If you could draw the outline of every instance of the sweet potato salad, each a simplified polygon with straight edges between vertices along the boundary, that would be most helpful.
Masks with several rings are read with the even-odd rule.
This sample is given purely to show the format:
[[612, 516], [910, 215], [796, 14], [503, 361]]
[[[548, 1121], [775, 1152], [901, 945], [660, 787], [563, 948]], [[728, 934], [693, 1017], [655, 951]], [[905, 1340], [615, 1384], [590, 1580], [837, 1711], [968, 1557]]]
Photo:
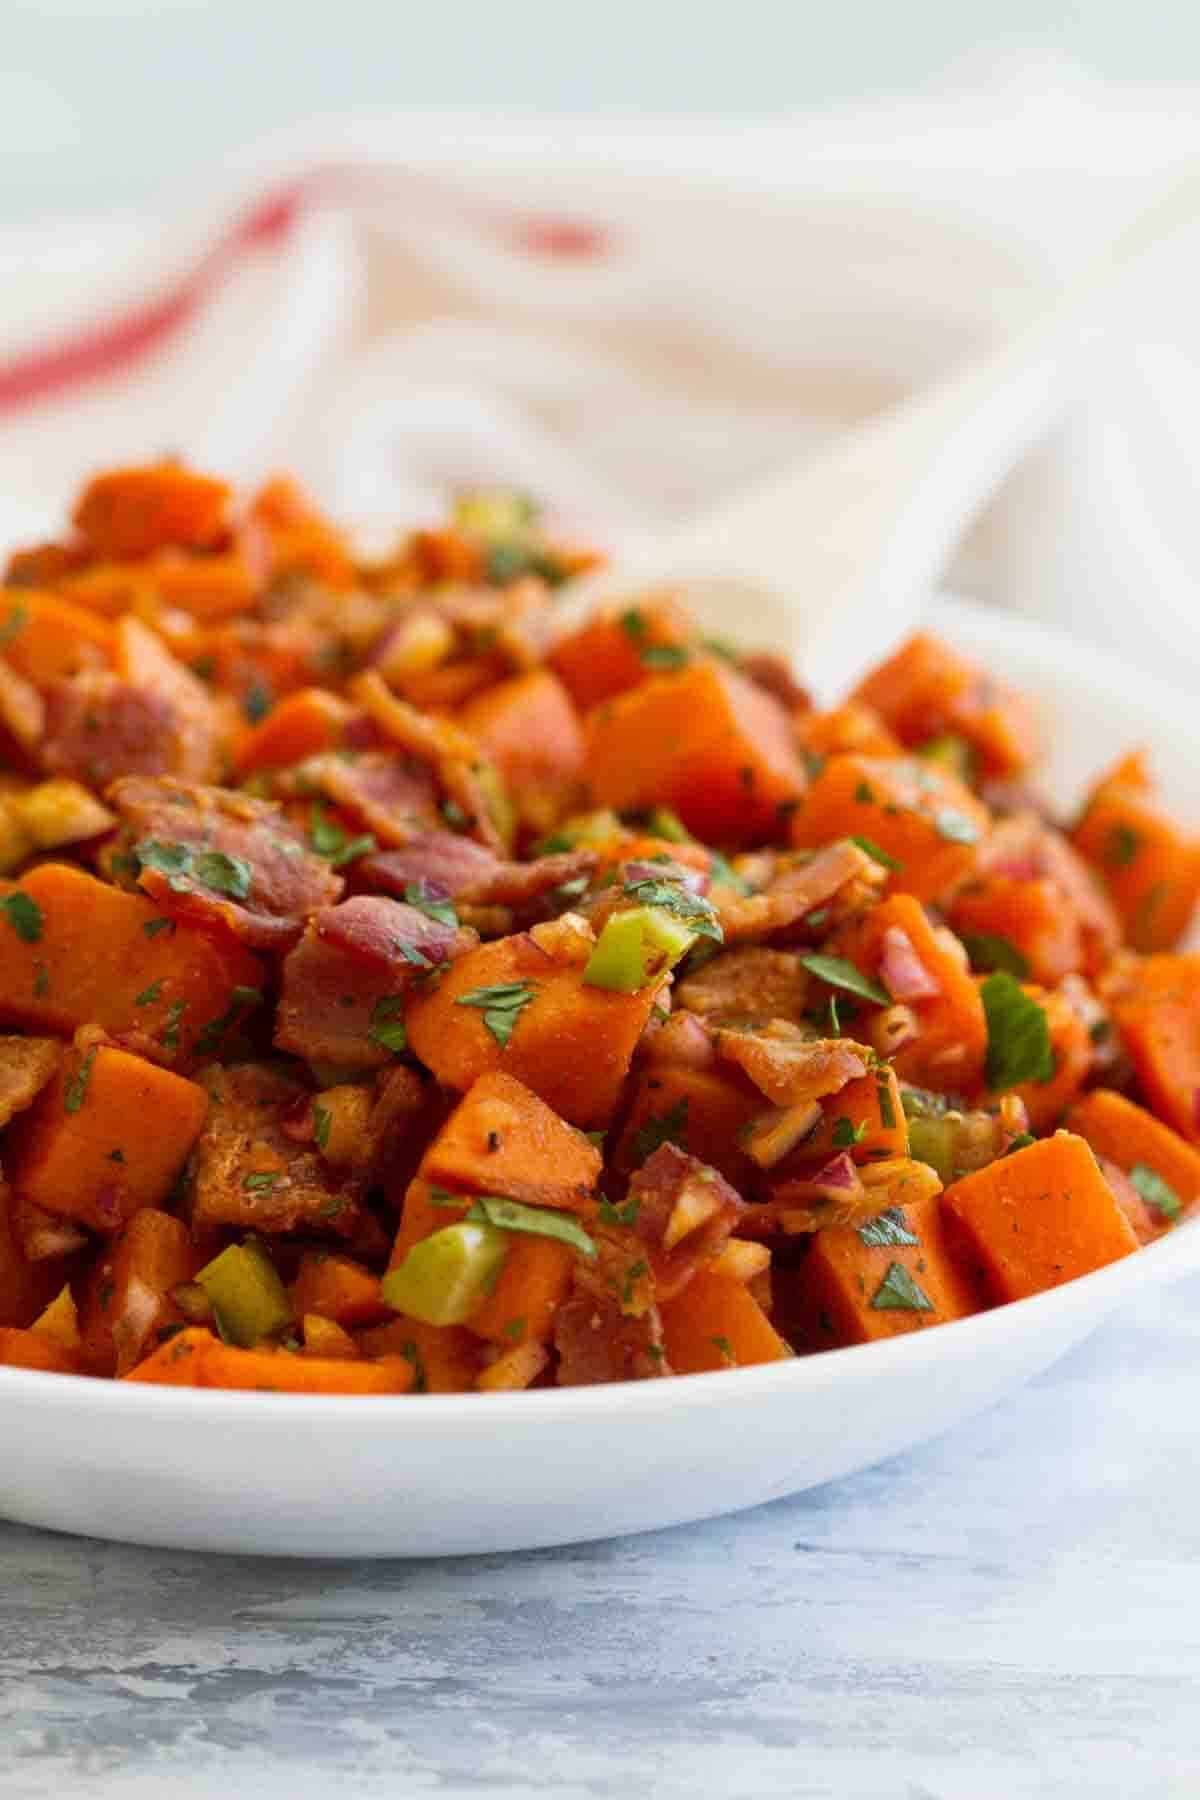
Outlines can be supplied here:
[[1054, 820], [1030, 783], [1037, 731], [1022, 697], [930, 635], [916, 635], [835, 708], [817, 709], [772, 648], [713, 641], [670, 594], [646, 594], [573, 624], [562, 592], [596, 557], [542, 529], [535, 506], [513, 493], [464, 495], [448, 521], [367, 562], [288, 480], [239, 497], [221, 480], [166, 462], [102, 474], [86, 485], [63, 537], [11, 557], [0, 603], [0, 1364], [149, 1383], [340, 1395], [518, 1390], [734, 1369], [925, 1329], [1053, 1287], [1127, 1255], [1176, 1227], [1200, 1202], [1200, 957], [1179, 950], [1200, 889], [1200, 842], [1163, 810], [1140, 752], [1103, 773], [1073, 821]]

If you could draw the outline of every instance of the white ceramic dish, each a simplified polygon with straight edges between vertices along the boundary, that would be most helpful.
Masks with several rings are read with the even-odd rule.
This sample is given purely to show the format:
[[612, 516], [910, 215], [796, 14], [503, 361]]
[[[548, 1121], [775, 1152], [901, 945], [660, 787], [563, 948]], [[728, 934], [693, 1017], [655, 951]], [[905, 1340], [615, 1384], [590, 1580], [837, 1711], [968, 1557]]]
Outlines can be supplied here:
[[[1200, 1264], [1199, 1221], [1136, 1256], [1048, 1294], [938, 1329], [768, 1367], [666, 1381], [492, 1396], [433, 1396], [417, 1400], [335, 1399], [140, 1387], [0, 1368], [0, 1513], [24, 1522], [75, 1533], [182, 1548], [315, 1556], [410, 1556], [528, 1548], [661, 1527], [744, 1507], [843, 1476], [953, 1426], [1041, 1371], [1147, 1284], [1181, 1275]], [[1046, 767], [1049, 790], [1066, 802], [1125, 744], [1150, 743], [1169, 797], [1186, 814], [1200, 818], [1200, 735], [1192, 701], [1019, 618], [943, 601], [934, 622], [951, 640], [1024, 688], [1041, 708], [1050, 752]]]

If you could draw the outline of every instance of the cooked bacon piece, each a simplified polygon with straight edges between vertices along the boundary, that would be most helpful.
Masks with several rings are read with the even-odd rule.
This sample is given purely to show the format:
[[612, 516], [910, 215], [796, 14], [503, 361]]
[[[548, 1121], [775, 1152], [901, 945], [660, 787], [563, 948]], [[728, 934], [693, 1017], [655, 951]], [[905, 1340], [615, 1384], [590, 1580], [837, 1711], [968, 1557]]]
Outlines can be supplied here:
[[62, 1042], [51, 1038], [4, 1036], [0, 1038], [0, 1128], [8, 1124], [14, 1115], [28, 1107], [57, 1069], [63, 1050]]
[[369, 885], [401, 898], [409, 886], [425, 883], [428, 891], [439, 897], [477, 899], [480, 892], [486, 893], [496, 871], [503, 865], [493, 852], [471, 839], [452, 832], [434, 831], [412, 836], [403, 847], [363, 858], [357, 866], [356, 875]]
[[739, 1194], [717, 1171], [670, 1143], [663, 1143], [631, 1178], [627, 1201], [637, 1204], [632, 1229], [649, 1253], [655, 1297], [663, 1302], [676, 1296], [698, 1268], [720, 1253], [746, 1208]]
[[727, 943], [774, 935], [800, 923], [810, 913], [845, 895], [856, 910], [876, 897], [887, 878], [887, 869], [848, 838], [828, 846], [810, 857], [779, 856], [774, 873], [763, 891], [746, 897], [723, 891], [717, 908]]
[[167, 771], [182, 779], [203, 782], [213, 780], [220, 771], [222, 730], [219, 709], [203, 683], [168, 650], [160, 637], [131, 615], [120, 619], [114, 632], [114, 659], [116, 674], [136, 689], [160, 700], [169, 711], [172, 721], [171, 759]]
[[793, 1105], [837, 1092], [851, 1080], [863, 1076], [874, 1059], [871, 1050], [848, 1039], [812, 1039], [795, 1026], [778, 1019], [759, 1032], [722, 1029], [716, 1037], [717, 1054], [740, 1067], [759, 1090], [777, 1105]]
[[401, 961], [391, 968], [370, 965], [357, 955], [319, 935], [312, 922], [284, 961], [274, 1038], [277, 1047], [313, 1062], [349, 1071], [385, 1066], [393, 1060], [393, 1052], [378, 1033], [383, 1024], [397, 1025], [401, 1017], [403, 993], [419, 970]]
[[45, 736], [41, 748], [41, 763], [49, 773], [69, 776], [98, 788], [126, 775], [157, 776], [173, 772], [177, 760], [178, 744], [175, 715], [169, 703], [161, 697], [134, 687], [109, 672], [90, 671], [51, 683], [46, 690]]
[[554, 1343], [558, 1356], [557, 1383], [565, 1386], [586, 1385], [671, 1375], [663, 1347], [661, 1320], [655, 1306], [634, 1317], [623, 1312], [616, 1300], [583, 1292], [562, 1303], [555, 1316]]
[[279, 784], [281, 793], [310, 793], [317, 791], [351, 814], [384, 845], [405, 845], [415, 836], [428, 833], [440, 823], [435, 779], [428, 766], [409, 756], [388, 751], [370, 750], [351, 758], [329, 752], [308, 759]]
[[520, 915], [556, 889], [593, 873], [598, 860], [595, 850], [573, 850], [543, 857], [527, 863], [503, 860], [480, 844], [452, 833], [434, 833], [411, 841], [405, 848], [367, 857], [358, 865], [357, 874], [370, 885], [400, 897], [409, 886], [426, 882], [428, 892], [474, 906], [506, 906]]
[[382, 735], [406, 755], [426, 764], [433, 772], [446, 800], [456, 805], [465, 818], [464, 830], [500, 854], [506, 846], [493, 814], [493, 804], [499, 785], [494, 768], [489, 764], [472, 736], [452, 721], [424, 713], [391, 693], [376, 670], [367, 670], [350, 685], [350, 696], [366, 709]]
[[807, 711], [811, 705], [810, 695], [795, 679], [790, 663], [787, 659], [771, 651], [757, 651], [738, 656], [738, 667], [753, 683], [775, 697], [792, 713]]
[[394, 971], [406, 965], [417, 972], [465, 952], [478, 942], [477, 933], [447, 924], [408, 904], [381, 896], [358, 896], [318, 912], [312, 921], [318, 936], [373, 967]]
[[301, 1088], [265, 1065], [247, 1064], [230, 1067], [214, 1066], [205, 1078], [214, 1102], [192, 1156], [191, 1223], [196, 1233], [219, 1226], [270, 1234], [297, 1231], [346, 1238], [357, 1237], [367, 1219], [362, 1203], [364, 1176], [348, 1168], [333, 1168], [314, 1147], [295, 1143], [282, 1128], [283, 1114], [304, 1096]]
[[747, 944], [717, 955], [679, 983], [674, 991], [674, 1006], [711, 1019], [770, 1021], [779, 1018], [799, 1025], [806, 1006], [810, 980], [796, 953]]
[[170, 914], [201, 923], [219, 923], [248, 945], [264, 949], [284, 949], [299, 937], [307, 917], [338, 899], [344, 883], [324, 859], [312, 854], [276, 805], [234, 791], [179, 782], [131, 777], [114, 783], [107, 797], [122, 819], [122, 848], [133, 853], [140, 862], [139, 885]]

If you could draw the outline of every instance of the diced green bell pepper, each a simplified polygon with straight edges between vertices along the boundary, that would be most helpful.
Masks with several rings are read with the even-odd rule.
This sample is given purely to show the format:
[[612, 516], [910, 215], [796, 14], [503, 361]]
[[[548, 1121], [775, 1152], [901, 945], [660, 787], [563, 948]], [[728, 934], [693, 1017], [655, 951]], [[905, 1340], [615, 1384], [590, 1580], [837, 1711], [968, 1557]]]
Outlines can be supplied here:
[[613, 913], [607, 920], [583, 973], [584, 984], [619, 992], [632, 993], [641, 989], [680, 959], [694, 943], [697, 935], [681, 919], [656, 906], [641, 906]]
[[267, 1251], [253, 1240], [239, 1245], [231, 1245], [197, 1273], [196, 1281], [209, 1297], [222, 1336], [230, 1343], [247, 1348], [291, 1323], [292, 1312], [284, 1286]]
[[509, 1233], [488, 1224], [464, 1221], [439, 1229], [413, 1246], [399, 1266], [384, 1277], [381, 1290], [386, 1303], [397, 1311], [436, 1327], [465, 1323], [492, 1290], [510, 1245]]

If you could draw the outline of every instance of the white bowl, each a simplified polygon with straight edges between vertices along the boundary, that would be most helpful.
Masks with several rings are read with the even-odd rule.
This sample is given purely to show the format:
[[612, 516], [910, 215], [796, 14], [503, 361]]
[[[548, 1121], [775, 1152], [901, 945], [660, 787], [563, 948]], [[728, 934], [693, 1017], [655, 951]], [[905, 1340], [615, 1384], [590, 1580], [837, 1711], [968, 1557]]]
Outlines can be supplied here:
[[[1191, 1271], [1200, 1261], [1200, 1220], [1135, 1256], [1047, 1294], [936, 1329], [766, 1367], [670, 1380], [504, 1395], [341, 1399], [147, 1387], [0, 1368], [0, 1511], [19, 1521], [60, 1530], [159, 1546], [313, 1556], [413, 1556], [532, 1548], [670, 1525], [752, 1505], [851, 1473], [958, 1423], [1041, 1371], [1147, 1284]], [[1051, 793], [1066, 803], [1127, 744], [1149, 743], [1172, 803], [1200, 818], [1200, 738], [1188, 699], [1023, 619], [942, 601], [933, 622], [950, 640], [1023, 688], [1040, 708], [1051, 753], [1045, 768]]]

